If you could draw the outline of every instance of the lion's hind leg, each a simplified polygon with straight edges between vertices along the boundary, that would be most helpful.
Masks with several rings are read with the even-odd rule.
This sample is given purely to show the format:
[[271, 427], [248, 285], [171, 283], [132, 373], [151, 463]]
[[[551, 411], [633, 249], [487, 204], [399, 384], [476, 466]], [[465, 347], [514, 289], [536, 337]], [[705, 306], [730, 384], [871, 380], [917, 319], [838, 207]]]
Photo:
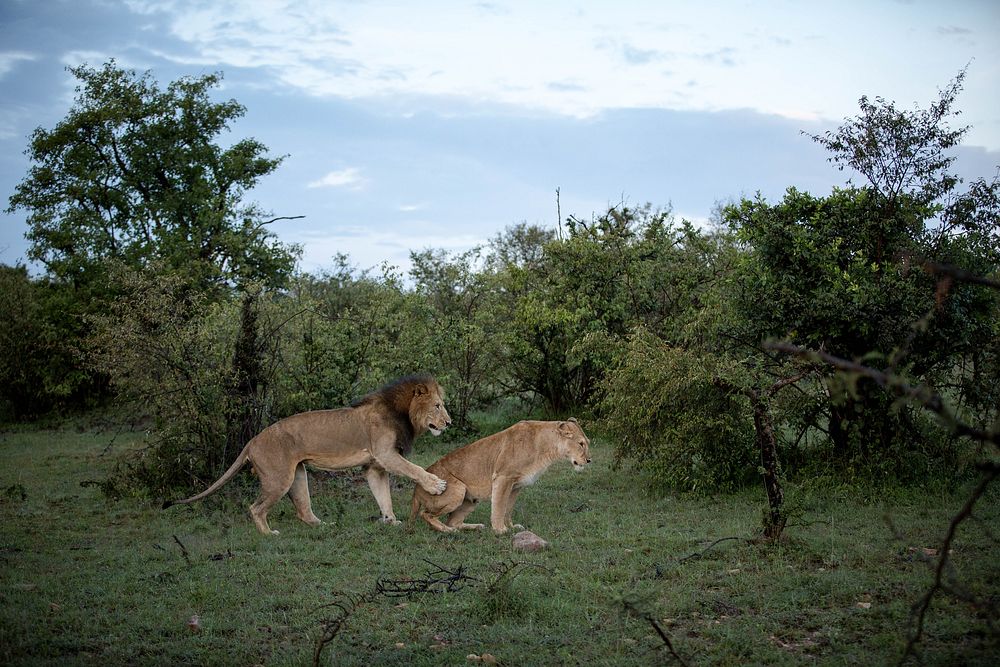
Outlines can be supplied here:
[[261, 493], [258, 499], [250, 508], [250, 514], [259, 531], [264, 534], [278, 534], [277, 530], [270, 530], [267, 519], [267, 515], [271, 507], [289, 491], [294, 482], [296, 468], [292, 467], [287, 470], [274, 470], [266, 473], [258, 466], [256, 466], [261, 484]]
[[298, 518], [305, 523], [312, 526], [319, 525], [323, 523], [312, 511], [308, 483], [308, 477], [304, 463], [299, 463], [296, 467], [293, 481], [288, 492], [295, 507]]

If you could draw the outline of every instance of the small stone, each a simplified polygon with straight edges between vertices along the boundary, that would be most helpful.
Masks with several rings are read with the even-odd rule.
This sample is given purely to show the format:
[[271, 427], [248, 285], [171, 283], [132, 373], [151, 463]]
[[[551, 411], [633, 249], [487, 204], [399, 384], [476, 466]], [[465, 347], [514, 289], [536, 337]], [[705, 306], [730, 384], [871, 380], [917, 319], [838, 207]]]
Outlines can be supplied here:
[[527, 552], [536, 552], [544, 549], [548, 547], [549, 543], [532, 532], [527, 530], [524, 530], [517, 533], [513, 536], [512, 544], [515, 549]]

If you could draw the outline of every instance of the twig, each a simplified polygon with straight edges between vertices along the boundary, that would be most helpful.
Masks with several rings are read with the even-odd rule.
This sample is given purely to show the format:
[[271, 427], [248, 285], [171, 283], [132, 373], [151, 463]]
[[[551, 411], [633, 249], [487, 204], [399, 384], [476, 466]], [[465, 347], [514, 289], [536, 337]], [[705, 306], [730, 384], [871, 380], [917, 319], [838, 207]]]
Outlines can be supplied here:
[[894, 374], [888, 374], [870, 367], [817, 350], [812, 350], [785, 342], [766, 342], [762, 345], [768, 349], [779, 351], [805, 358], [818, 359], [838, 369], [867, 377], [898, 396], [914, 400], [927, 409], [934, 413], [956, 433], [986, 442], [1000, 445], [1000, 433], [988, 431], [960, 422], [945, 405], [941, 396], [926, 386], [913, 386]]
[[423, 579], [404, 579], [394, 580], [381, 578], [376, 581], [375, 590], [376, 594], [388, 597], [410, 597], [417, 594], [441, 592], [452, 593], [464, 588], [464, 582], [472, 581], [479, 582], [477, 578], [469, 576], [464, 572], [464, 566], [458, 566], [455, 570], [450, 570], [426, 559], [421, 559], [438, 569], [427, 573]]
[[693, 553], [678, 560], [679, 564], [680, 563], [693, 559], [700, 558], [711, 549], [720, 543], [731, 540], [740, 540], [744, 538], [734, 536], [719, 538], [712, 543], [702, 551]]
[[922, 636], [926, 615], [929, 610], [934, 595], [940, 590], [949, 591], [949, 587], [943, 582], [945, 570], [948, 564], [951, 545], [960, 524], [972, 514], [973, 507], [985, 492], [989, 485], [1000, 473], [1000, 465], [990, 463], [986, 468], [986, 474], [969, 497], [963, 507], [952, 519], [940, 550], [938, 563], [935, 572], [934, 582], [931, 587], [914, 606], [912, 612], [916, 617], [916, 628], [905, 648], [899, 664], [903, 665], [908, 658], [914, 654], [916, 646]]
[[344, 601], [335, 600], [331, 603], [315, 608], [313, 612], [323, 609], [336, 608], [338, 613], [335, 617], [322, 620], [323, 632], [318, 640], [314, 653], [313, 662], [314, 667], [318, 667], [322, 651], [337, 635], [350, 615], [363, 605], [372, 602], [377, 594], [371, 593], [356, 595], [349, 595], [337, 593], [335, 595], [342, 597]]
[[189, 554], [185, 546], [179, 539], [176, 535], [172, 535], [174, 540], [181, 548], [182, 555], [189, 566], [193, 565], [192, 564]]
[[672, 657], [683, 667], [687, 667], [687, 663], [683, 659], [676, 651], [669, 637], [656, 620], [651, 613], [638, 610], [632, 602], [624, 600], [623, 604], [627, 613], [634, 615], [645, 620], [650, 623], [653, 628], [660, 637]]

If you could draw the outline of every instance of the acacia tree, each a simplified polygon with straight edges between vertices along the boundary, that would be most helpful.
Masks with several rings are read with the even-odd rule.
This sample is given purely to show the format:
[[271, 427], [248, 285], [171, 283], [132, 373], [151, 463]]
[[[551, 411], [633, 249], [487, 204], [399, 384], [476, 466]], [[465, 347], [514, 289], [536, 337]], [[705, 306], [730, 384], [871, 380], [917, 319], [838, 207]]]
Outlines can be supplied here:
[[169, 269], [186, 275], [195, 289], [248, 280], [280, 283], [294, 267], [295, 250], [279, 243], [265, 228], [267, 221], [259, 208], [242, 200], [259, 179], [275, 170], [283, 158], [268, 156], [266, 147], [254, 139], [243, 139], [224, 149], [217, 143], [221, 134], [246, 111], [237, 101], [213, 102], [209, 94], [221, 81], [220, 73], [176, 80], [161, 90], [149, 72], [141, 74], [118, 67], [113, 60], [98, 69], [83, 65], [68, 69], [79, 80], [74, 104], [65, 118], [52, 129], [36, 128], [26, 152], [34, 165], [9, 200], [8, 212], [28, 211], [29, 257], [44, 264], [50, 276], [80, 289], [101, 285], [111, 262], [139, 269], [154, 261]]

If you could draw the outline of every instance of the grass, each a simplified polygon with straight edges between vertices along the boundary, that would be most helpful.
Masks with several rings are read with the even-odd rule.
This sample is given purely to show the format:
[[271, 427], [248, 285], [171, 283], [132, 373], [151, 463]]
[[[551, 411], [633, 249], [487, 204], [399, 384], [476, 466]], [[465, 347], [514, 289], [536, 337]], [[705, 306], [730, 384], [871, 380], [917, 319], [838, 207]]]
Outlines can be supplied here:
[[[934, 559], [922, 550], [936, 547], [968, 489], [928, 494], [913, 490], [864, 494], [849, 488], [786, 488], [788, 498], [802, 511], [783, 543], [766, 545], [728, 539], [705, 549], [719, 537], [752, 537], [758, 530], [764, 499], [759, 489], [719, 497], [649, 496], [636, 473], [612, 470], [608, 443], [594, 441], [592, 469], [580, 475], [558, 464], [520, 496], [514, 518], [551, 542], [551, 549], [535, 554], [514, 553], [509, 538], [480, 532], [441, 536], [420, 523], [411, 532], [371, 520], [378, 512], [360, 474], [316, 475], [311, 479], [315, 512], [329, 524], [313, 528], [299, 522], [287, 498], [272, 511], [271, 523], [282, 535], [266, 538], [254, 530], [240, 494], [162, 511], [156, 501], [109, 501], [86, 482], [106, 476], [116, 456], [137, 443], [139, 435], [113, 437], [109, 433], [24, 429], [0, 435], [0, 664], [97, 664], [310, 665], [326, 619], [338, 616], [332, 602], [365, 596], [321, 652], [321, 665], [475, 665], [466, 656], [491, 654], [503, 665], [610, 665], [669, 664], [672, 659], [648, 619], [653, 619], [670, 637], [678, 654], [690, 665], [891, 664], [899, 660], [906, 642], [912, 605], [930, 586]], [[982, 612], [953, 598], [936, 597], [918, 654], [923, 665], [995, 664], [999, 645]], [[1000, 571], [990, 530], [1000, 526], [1000, 497], [993, 491], [959, 533], [952, 556], [956, 578], [976, 595], [997, 601]], [[420, 579], [434, 569], [428, 562], [480, 579], [455, 592], [389, 598], [373, 594], [377, 579]], [[456, 445], [423, 437], [412, 460], [425, 466]], [[409, 487], [399, 483], [392, 492], [399, 517], [408, 514]], [[488, 506], [478, 508], [469, 521], [488, 521]], [[524, 561], [501, 578], [498, 566]], [[187, 627], [197, 614], [200, 631]]]

